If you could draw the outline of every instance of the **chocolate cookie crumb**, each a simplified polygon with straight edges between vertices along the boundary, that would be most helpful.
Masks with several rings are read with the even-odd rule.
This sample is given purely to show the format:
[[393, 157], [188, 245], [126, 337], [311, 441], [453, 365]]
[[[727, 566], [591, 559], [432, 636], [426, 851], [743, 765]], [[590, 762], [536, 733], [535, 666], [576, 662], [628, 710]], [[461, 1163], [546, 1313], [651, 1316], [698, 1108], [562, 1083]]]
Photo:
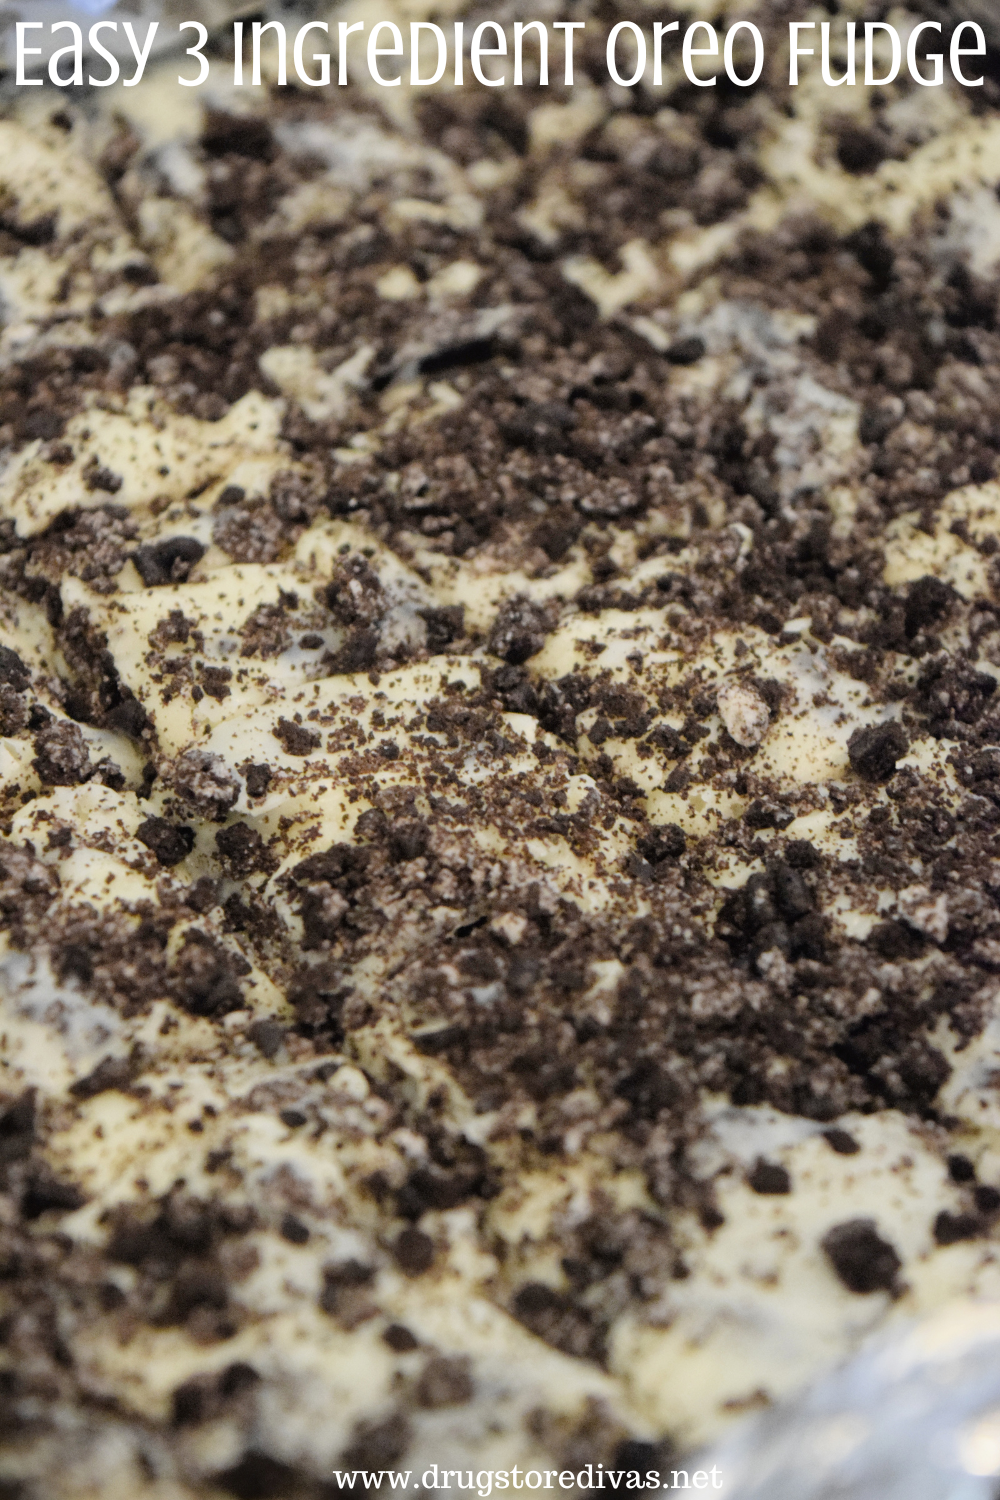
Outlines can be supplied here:
[[178, 863], [188, 855], [194, 847], [195, 837], [194, 830], [187, 825], [173, 825], [164, 818], [152, 816], [141, 822], [136, 830], [136, 838], [153, 852], [162, 866], [170, 867]]
[[706, 352], [706, 345], [703, 339], [698, 336], [691, 336], [675, 341], [665, 350], [665, 357], [672, 365], [685, 366], [691, 365], [702, 359]]
[[433, 1356], [425, 1365], [416, 1385], [416, 1399], [419, 1406], [430, 1409], [435, 1409], [466, 1404], [473, 1398], [474, 1390], [470, 1369], [470, 1361], [463, 1357]]
[[405, 1353], [420, 1347], [417, 1339], [408, 1328], [401, 1324], [394, 1323], [387, 1326], [382, 1334], [382, 1338], [389, 1348], [398, 1353]]
[[884, 724], [868, 726], [854, 730], [848, 742], [848, 753], [851, 765], [855, 772], [867, 781], [880, 782], [888, 780], [895, 771], [897, 762], [907, 753], [909, 746], [908, 738], [901, 725], [893, 720]]
[[253, 798], [266, 796], [273, 774], [270, 767], [265, 763], [249, 765], [245, 772], [245, 779], [248, 795]]
[[978, 1185], [974, 1192], [974, 1199], [977, 1210], [980, 1214], [989, 1217], [995, 1215], [1000, 1209], [1000, 1191], [990, 1185]]
[[281, 1221], [280, 1234], [288, 1242], [297, 1245], [302, 1245], [308, 1242], [310, 1235], [308, 1227], [294, 1215], [286, 1214]]
[[763, 1195], [780, 1195], [789, 1194], [792, 1189], [791, 1179], [787, 1170], [779, 1164], [771, 1163], [762, 1158], [758, 1158], [747, 1177], [748, 1184], [754, 1192]]
[[276, 867], [276, 861], [270, 856], [259, 831], [244, 823], [238, 822], [216, 831], [215, 842], [219, 855], [229, 873], [235, 877], [243, 877], [257, 870], [272, 869]]
[[911, 638], [920, 630], [937, 622], [956, 598], [955, 591], [948, 585], [929, 574], [911, 584], [907, 595], [904, 620], [906, 635]]
[[940, 1245], [948, 1245], [975, 1237], [981, 1230], [980, 1221], [971, 1215], [964, 1213], [956, 1214], [942, 1209], [934, 1219], [933, 1230], [935, 1242]]
[[823, 1137], [834, 1152], [840, 1155], [856, 1155], [860, 1150], [860, 1146], [853, 1136], [849, 1132], [837, 1127], [832, 1127], [822, 1133]]
[[287, 1029], [275, 1018], [261, 1018], [253, 1021], [248, 1027], [246, 1034], [268, 1060], [273, 1059], [283, 1044]]
[[522, 596], [517, 596], [504, 604], [498, 613], [489, 640], [489, 649], [496, 655], [514, 665], [519, 665], [541, 650], [551, 623], [549, 610]]
[[0, 646], [0, 682], [8, 684], [18, 692], [24, 691], [30, 684], [30, 672], [18, 654], [10, 648], [5, 646]]
[[144, 583], [149, 587], [158, 587], [169, 583], [184, 582], [188, 577], [192, 568], [204, 555], [204, 546], [194, 538], [186, 536], [178, 536], [153, 544], [140, 547], [132, 554], [132, 559]]
[[823, 1238], [821, 1245], [841, 1281], [848, 1290], [859, 1295], [866, 1295], [878, 1291], [893, 1291], [902, 1262], [893, 1246], [881, 1238], [873, 1219], [859, 1218], [832, 1227]]
[[401, 1231], [394, 1244], [393, 1253], [397, 1263], [407, 1276], [417, 1277], [429, 1270], [434, 1260], [434, 1244], [430, 1237], [422, 1231], [412, 1226]]
[[74, 1097], [82, 1100], [91, 1098], [101, 1093], [111, 1090], [123, 1090], [127, 1088], [135, 1075], [136, 1068], [135, 1059], [131, 1057], [106, 1057], [85, 1077], [76, 1081], [70, 1088], [70, 1092]]
[[297, 757], [306, 757], [321, 744], [320, 735], [283, 717], [281, 717], [272, 731], [275, 737], [280, 740], [287, 753]]
[[34, 736], [35, 758], [32, 763], [42, 781], [48, 784], [68, 786], [75, 785], [86, 779], [92, 770], [87, 746], [78, 725], [65, 721], [53, 721]]

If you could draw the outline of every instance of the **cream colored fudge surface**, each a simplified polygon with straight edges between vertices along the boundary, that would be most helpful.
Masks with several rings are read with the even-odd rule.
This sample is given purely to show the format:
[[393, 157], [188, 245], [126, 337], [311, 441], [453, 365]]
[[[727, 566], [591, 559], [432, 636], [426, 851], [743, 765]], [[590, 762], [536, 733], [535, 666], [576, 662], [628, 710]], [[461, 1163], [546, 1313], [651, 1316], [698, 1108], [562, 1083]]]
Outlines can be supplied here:
[[961, 1297], [998, 1297], [1000, 974], [1000, 556], [997, 91], [783, 89], [780, 53], [759, 90], [693, 93], [670, 64], [662, 92], [558, 87], [371, 95], [210, 86], [189, 97], [166, 59], [136, 89], [82, 102], [39, 90], [0, 121], [0, 918], [0, 1489], [23, 1500], [329, 1497], [338, 1470], [509, 1469], [667, 1469], [742, 1413], [799, 1389], [873, 1330]]

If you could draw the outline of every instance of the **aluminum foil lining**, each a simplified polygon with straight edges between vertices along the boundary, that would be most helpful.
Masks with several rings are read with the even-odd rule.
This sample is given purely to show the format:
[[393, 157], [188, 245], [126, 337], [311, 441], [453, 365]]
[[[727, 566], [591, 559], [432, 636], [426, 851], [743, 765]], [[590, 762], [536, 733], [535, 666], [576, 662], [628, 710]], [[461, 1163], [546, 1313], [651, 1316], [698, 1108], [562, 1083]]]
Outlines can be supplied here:
[[743, 1423], [691, 1468], [718, 1466], [726, 1500], [996, 1500], [1000, 1492], [1000, 1304], [972, 1302], [954, 1303], [928, 1318], [874, 1339], [852, 1360], [797, 1397]]

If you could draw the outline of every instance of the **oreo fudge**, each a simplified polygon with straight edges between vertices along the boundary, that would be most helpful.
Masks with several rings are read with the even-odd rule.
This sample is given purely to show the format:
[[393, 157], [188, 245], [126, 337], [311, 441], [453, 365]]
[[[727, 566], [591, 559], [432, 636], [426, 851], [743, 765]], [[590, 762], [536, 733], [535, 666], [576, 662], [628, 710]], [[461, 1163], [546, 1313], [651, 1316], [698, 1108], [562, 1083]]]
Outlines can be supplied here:
[[[425, 91], [229, 89], [223, 40], [204, 90], [180, 91], [168, 57], [133, 91], [19, 95], [0, 122], [0, 540], [0, 1392], [0, 1492], [23, 1499], [333, 1495], [333, 1470], [660, 1468], [747, 1411], [799, 1389], [873, 1330], [960, 1297], [1000, 1295], [1000, 1010], [1000, 423], [998, 54], [980, 90], [829, 90], [810, 76], [790, 91], [779, 37], [802, 7], [763, 0], [751, 12], [770, 37], [768, 68], [755, 88], [692, 89], [671, 60], [661, 89], [607, 84], [602, 11], [583, 9], [575, 88]], [[955, 18], [930, 0], [908, 20]]]

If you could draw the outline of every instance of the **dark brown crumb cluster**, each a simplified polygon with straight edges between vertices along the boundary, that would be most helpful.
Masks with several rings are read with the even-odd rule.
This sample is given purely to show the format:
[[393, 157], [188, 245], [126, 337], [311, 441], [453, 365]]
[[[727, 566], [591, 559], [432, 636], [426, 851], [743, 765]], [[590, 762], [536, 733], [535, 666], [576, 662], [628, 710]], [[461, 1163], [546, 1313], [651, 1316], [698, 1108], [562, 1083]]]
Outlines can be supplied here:
[[[110, 1225], [106, 1255], [111, 1263], [132, 1266], [139, 1272], [136, 1301], [144, 1320], [160, 1326], [193, 1325], [194, 1336], [205, 1343], [233, 1336], [240, 1316], [229, 1304], [230, 1287], [253, 1269], [257, 1258], [253, 1251], [241, 1253], [238, 1240], [256, 1225], [251, 1205], [204, 1203], [178, 1192], [142, 1211], [121, 1207]], [[175, 1398], [175, 1420], [192, 1420], [193, 1392], [181, 1386]]]
[[194, 537], [176, 536], [159, 542], [138, 547], [132, 555], [132, 559], [144, 583], [149, 587], [185, 581], [191, 569], [203, 556], [204, 548]]
[[37, 441], [53, 444], [49, 451], [54, 462], [61, 464], [72, 461], [73, 451], [60, 442], [68, 418], [76, 413], [85, 392], [119, 391], [132, 375], [131, 361], [123, 365], [113, 339], [71, 348], [59, 348], [23, 361], [15, 360], [6, 365], [0, 377], [0, 428], [5, 444], [20, 444]]
[[281, 553], [289, 537], [281, 516], [263, 497], [247, 500], [238, 487], [227, 487], [216, 507], [213, 540], [237, 563], [266, 563], [274, 561]]
[[879, 1236], [874, 1221], [870, 1219], [856, 1219], [839, 1224], [829, 1231], [823, 1239], [823, 1248], [841, 1281], [850, 1291], [860, 1294], [867, 1294], [877, 1290], [893, 1291], [901, 1265], [900, 1259], [893, 1247]]
[[[120, 679], [104, 635], [92, 626], [87, 609], [76, 606], [64, 618], [57, 583], [27, 578], [22, 571], [13, 579], [8, 574], [3, 581], [18, 593], [45, 604], [56, 629], [58, 643], [67, 669], [65, 677], [48, 676], [39, 697], [32, 690], [32, 673], [9, 647], [0, 664], [0, 709], [5, 733], [14, 735], [27, 728], [35, 732], [36, 768], [44, 781], [56, 785], [75, 784], [97, 770], [110, 785], [124, 785], [120, 772], [105, 756], [97, 768], [90, 766], [86, 747], [76, 723], [57, 722], [43, 700], [52, 692], [73, 721], [116, 731], [139, 740], [147, 726], [144, 710]], [[93, 533], [85, 526], [84, 533], [93, 539]]]
[[14, 588], [33, 599], [58, 598], [59, 580], [68, 575], [77, 576], [98, 594], [114, 592], [115, 581], [132, 549], [130, 545], [138, 533], [138, 527], [125, 507], [107, 503], [95, 509], [64, 512], [43, 535], [7, 553], [3, 560], [2, 578], [5, 587]]
[[[0, 909], [3, 925], [19, 948], [50, 946], [54, 971], [60, 979], [77, 981], [98, 997], [130, 1013], [147, 1007], [153, 997], [169, 995], [192, 1014], [219, 1016], [245, 1003], [240, 981], [251, 969], [239, 950], [227, 947], [195, 925], [187, 926], [175, 959], [167, 959], [167, 939], [176, 922], [197, 918], [205, 908], [204, 893], [196, 886], [189, 891], [189, 904], [179, 903], [167, 908], [146, 903], [146, 910], [99, 913], [89, 906], [59, 906], [59, 874], [27, 849], [19, 850], [7, 843], [0, 852]], [[158, 863], [170, 866], [190, 850], [190, 830], [152, 817], [140, 826], [138, 837], [155, 854]], [[214, 885], [207, 905], [216, 903]]]

